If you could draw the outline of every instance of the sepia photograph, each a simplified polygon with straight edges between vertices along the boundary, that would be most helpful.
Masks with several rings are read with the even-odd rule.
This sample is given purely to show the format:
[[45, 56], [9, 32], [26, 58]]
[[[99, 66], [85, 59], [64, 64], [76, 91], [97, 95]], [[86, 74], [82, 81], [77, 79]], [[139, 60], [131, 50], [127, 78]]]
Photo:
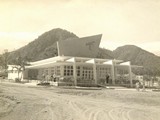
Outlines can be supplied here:
[[0, 120], [160, 120], [160, 0], [0, 0]]

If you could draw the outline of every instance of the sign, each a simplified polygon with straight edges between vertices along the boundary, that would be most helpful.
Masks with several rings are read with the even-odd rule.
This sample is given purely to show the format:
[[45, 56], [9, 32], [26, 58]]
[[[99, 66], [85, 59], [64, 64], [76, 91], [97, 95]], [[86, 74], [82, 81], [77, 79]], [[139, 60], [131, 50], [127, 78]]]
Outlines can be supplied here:
[[58, 52], [59, 56], [66, 56], [81, 57], [96, 57], [98, 53], [100, 41], [101, 41], [102, 34], [98, 35], [96, 35], [87, 37], [79, 38], [74, 38], [61, 41], [58, 41]]

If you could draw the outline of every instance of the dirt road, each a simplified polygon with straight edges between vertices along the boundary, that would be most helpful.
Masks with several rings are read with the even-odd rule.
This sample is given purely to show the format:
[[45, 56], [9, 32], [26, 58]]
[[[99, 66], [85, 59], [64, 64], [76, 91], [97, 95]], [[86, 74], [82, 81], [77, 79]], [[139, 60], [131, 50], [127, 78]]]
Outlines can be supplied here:
[[12, 84], [0, 83], [0, 120], [136, 120], [160, 120], [160, 93], [148, 92], [126, 91], [104, 90], [106, 89], [100, 90], [84, 90], [66, 89], [51, 87], [33, 87], [22, 85]]

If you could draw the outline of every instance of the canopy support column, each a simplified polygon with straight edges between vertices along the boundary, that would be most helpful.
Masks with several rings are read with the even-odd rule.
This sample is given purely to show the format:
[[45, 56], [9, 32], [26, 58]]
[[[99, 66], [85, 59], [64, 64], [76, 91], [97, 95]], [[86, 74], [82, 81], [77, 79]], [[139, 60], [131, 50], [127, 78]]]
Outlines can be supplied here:
[[132, 71], [130, 62], [129, 61], [128, 73], [129, 71], [129, 76], [130, 86], [133, 87], [132, 78]]
[[74, 85], [77, 86], [77, 74], [76, 65], [76, 61], [74, 61], [73, 66], [73, 73], [74, 81]]
[[115, 69], [114, 62], [112, 60], [111, 71], [112, 84], [115, 85]]
[[65, 61], [72, 62], [73, 64], [73, 73], [74, 85], [77, 86], [77, 73], [76, 64], [76, 60], [74, 56], [73, 58], [71, 58]]
[[95, 82], [96, 85], [97, 83], [97, 74], [96, 67], [96, 63], [94, 61], [93, 68], [93, 75]]

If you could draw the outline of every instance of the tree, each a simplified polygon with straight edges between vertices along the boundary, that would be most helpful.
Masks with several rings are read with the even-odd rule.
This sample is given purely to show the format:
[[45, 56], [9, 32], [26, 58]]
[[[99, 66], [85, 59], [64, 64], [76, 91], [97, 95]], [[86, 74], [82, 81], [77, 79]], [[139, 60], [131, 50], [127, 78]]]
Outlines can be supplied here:
[[3, 54], [1, 55], [0, 56], [0, 66], [2, 67], [3, 71], [3, 72], [6, 76], [7, 73], [8, 63], [8, 58], [9, 54], [7, 49], [5, 49]]
[[[16, 65], [12, 67], [12, 69], [16, 68], [18, 72], [18, 80], [21, 81], [23, 76], [23, 72], [25, 71], [25, 66], [28, 65], [29, 65], [27, 59], [28, 61], [27, 57], [23, 58], [22, 58], [20, 54], [19, 54], [17, 58], [14, 60], [14, 65]], [[19, 76], [21, 72], [22, 72], [21, 76]]]

